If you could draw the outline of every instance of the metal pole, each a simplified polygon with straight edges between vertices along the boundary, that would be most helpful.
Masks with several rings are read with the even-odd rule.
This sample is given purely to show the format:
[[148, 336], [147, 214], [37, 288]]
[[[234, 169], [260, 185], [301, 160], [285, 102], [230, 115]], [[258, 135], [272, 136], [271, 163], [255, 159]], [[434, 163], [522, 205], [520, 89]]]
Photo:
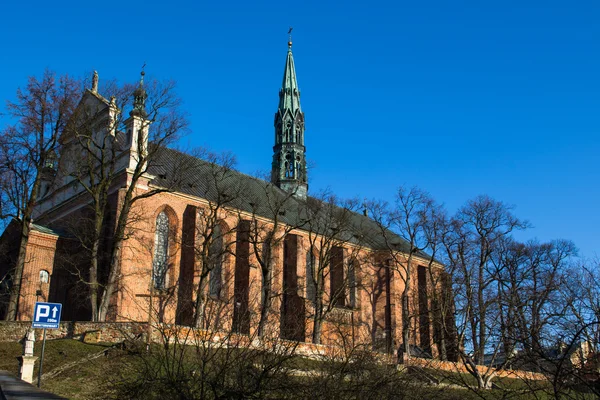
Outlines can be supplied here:
[[40, 365], [38, 373], [38, 388], [42, 387], [41, 386], [41, 379], [43, 367], [44, 356], [46, 339], [46, 328], [44, 328], [43, 331], [43, 339], [41, 355], [40, 361]]

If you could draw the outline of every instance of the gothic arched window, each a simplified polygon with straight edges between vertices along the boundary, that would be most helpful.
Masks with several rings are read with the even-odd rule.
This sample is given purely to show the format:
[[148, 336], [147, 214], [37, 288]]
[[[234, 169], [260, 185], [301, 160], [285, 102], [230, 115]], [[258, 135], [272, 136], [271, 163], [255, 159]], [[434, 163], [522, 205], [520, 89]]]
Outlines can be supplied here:
[[161, 289], [165, 288], [166, 282], [166, 274], [168, 267], [169, 227], [169, 219], [165, 211], [158, 214], [156, 221], [153, 264], [153, 276], [154, 288]]
[[295, 176], [295, 170], [294, 172], [295, 167], [293, 155], [291, 153], [287, 153], [285, 159], [286, 157], [285, 168], [285, 177], [288, 178], [294, 178]]
[[221, 296], [222, 282], [222, 273], [223, 249], [223, 240], [221, 228], [218, 223], [213, 229], [212, 242], [209, 247], [209, 262], [211, 263], [210, 268], [211, 268], [209, 278], [209, 295], [217, 298]]
[[300, 161], [301, 160], [300, 156], [296, 156], [296, 160], [294, 172], [294, 176], [298, 179], [301, 179], [302, 177], [302, 165]]
[[285, 138], [285, 142], [291, 142], [292, 140], [292, 125], [291, 121], [288, 120], [286, 123]]
[[330, 300], [333, 305], [337, 307], [346, 307], [346, 297], [345, 293], [347, 288], [346, 276], [347, 274], [344, 267], [344, 248], [337, 246], [333, 246], [330, 250], [329, 270], [330, 280]]
[[302, 125], [299, 121], [295, 126], [295, 139], [296, 143], [300, 143], [301, 145], [302, 136], [301, 138], [302, 132]]
[[281, 122], [278, 122], [276, 127], [275, 136], [275, 143], [277, 144], [281, 143], [282, 126]]

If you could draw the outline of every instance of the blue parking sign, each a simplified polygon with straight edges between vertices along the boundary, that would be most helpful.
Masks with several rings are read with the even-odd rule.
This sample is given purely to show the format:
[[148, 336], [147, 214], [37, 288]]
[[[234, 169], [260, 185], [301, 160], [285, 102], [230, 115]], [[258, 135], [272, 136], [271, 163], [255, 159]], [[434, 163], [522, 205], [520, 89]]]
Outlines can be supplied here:
[[38, 328], [57, 329], [59, 326], [60, 318], [61, 314], [62, 304], [58, 303], [50, 303], [36, 302], [34, 312], [32, 327], [34, 328]]

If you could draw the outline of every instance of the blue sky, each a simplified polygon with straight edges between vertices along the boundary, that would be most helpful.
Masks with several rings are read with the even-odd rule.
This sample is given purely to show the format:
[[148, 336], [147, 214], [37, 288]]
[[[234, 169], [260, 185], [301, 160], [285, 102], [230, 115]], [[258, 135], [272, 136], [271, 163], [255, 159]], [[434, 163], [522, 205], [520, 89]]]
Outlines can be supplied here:
[[520, 238], [572, 239], [585, 257], [600, 255], [599, 237], [600, 67], [600, 3], [596, 1], [561, 2], [551, 1], [432, 1], [410, 2], [393, 1], [193, 2], [189, 1], [87, 2], [10, 1], [3, 4], [0, 16], [3, 61], [0, 65], [0, 99], [11, 99], [29, 75], [40, 75], [45, 68], [82, 77], [97, 69], [101, 79], [136, 80], [143, 62], [150, 77], [177, 80], [179, 93], [190, 116], [192, 132], [182, 146], [206, 145], [217, 151], [229, 150], [237, 155], [241, 172], [252, 173], [270, 169], [273, 140], [273, 120], [285, 59], [288, 26], [294, 26], [294, 53], [306, 124], [307, 157], [314, 165], [309, 177], [310, 193], [328, 186], [341, 196], [391, 199], [398, 185], [419, 185], [452, 211], [469, 199], [482, 193], [516, 206], [516, 214], [535, 226]]

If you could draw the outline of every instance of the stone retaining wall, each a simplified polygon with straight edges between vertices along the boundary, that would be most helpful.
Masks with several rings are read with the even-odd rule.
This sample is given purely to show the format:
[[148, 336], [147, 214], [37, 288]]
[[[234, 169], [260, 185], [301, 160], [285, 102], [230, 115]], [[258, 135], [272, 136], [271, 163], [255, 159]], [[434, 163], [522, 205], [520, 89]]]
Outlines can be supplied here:
[[[111, 343], [133, 338], [142, 335], [146, 332], [146, 324], [142, 323], [129, 322], [117, 323], [83, 322], [76, 322], [61, 322], [58, 329], [46, 329], [47, 339], [57, 339], [66, 338], [80, 340], [90, 342], [106, 342]], [[13, 342], [21, 340], [31, 326], [31, 322], [23, 321], [14, 322], [0, 321], [0, 341], [4, 342], [9, 341]], [[36, 337], [41, 338], [43, 329], [36, 329]]]
[[[469, 373], [466, 366], [463, 363], [437, 360], [425, 359], [415, 357], [408, 359], [406, 357], [403, 364], [407, 366], [415, 366], [450, 372]], [[503, 377], [526, 380], [546, 380], [547, 378], [544, 374], [527, 371], [506, 369], [495, 370], [496, 377], [505, 378]], [[489, 367], [485, 366], [477, 366], [478, 370], [483, 374], [487, 372]]]

